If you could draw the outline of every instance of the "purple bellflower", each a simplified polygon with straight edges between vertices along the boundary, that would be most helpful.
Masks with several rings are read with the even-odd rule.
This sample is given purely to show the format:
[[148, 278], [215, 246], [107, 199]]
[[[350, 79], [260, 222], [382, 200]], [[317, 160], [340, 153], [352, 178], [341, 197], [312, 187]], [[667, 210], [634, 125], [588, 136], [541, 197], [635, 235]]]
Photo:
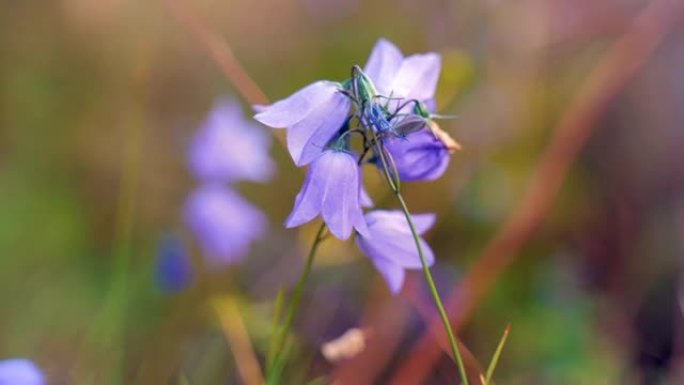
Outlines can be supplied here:
[[160, 289], [167, 293], [175, 293], [180, 291], [187, 287], [192, 280], [192, 266], [186, 249], [184, 245], [176, 236], [170, 234], [163, 237], [158, 247], [155, 268], [155, 282]]
[[303, 187], [296, 197], [294, 207], [286, 222], [286, 227], [291, 228], [301, 225], [310, 221], [320, 214], [332, 234], [342, 240], [349, 238], [354, 228], [359, 233], [370, 237], [361, 207], [361, 201], [368, 205], [367, 196], [361, 189], [360, 170], [354, 157], [345, 151], [337, 150], [329, 150], [322, 153], [311, 165], [307, 173]]
[[373, 82], [379, 94], [394, 98], [401, 98], [407, 100], [414, 99], [418, 101], [431, 104], [434, 96], [441, 67], [441, 58], [439, 54], [434, 53], [416, 54], [404, 57], [399, 49], [392, 43], [385, 39], [379, 39], [374, 47], [364, 68], [364, 72]]
[[44, 385], [45, 381], [44, 376], [41, 371], [32, 361], [21, 358], [15, 358], [6, 360], [0, 361], [0, 385]]
[[[416, 54], [404, 58], [400, 50], [393, 43], [381, 38], [374, 47], [364, 69], [365, 74], [371, 79], [380, 94], [398, 98], [397, 105], [409, 100], [414, 100], [424, 105], [434, 105], [434, 96], [441, 67], [441, 58], [437, 53]], [[391, 123], [396, 127], [393, 131], [400, 135], [386, 137], [384, 143], [396, 166], [400, 179], [405, 181], [432, 180], [439, 178], [448, 166], [450, 149], [428, 129], [429, 124], [425, 118], [417, 115], [410, 115], [402, 118], [394, 118]], [[405, 136], [401, 127], [411, 127], [414, 131]]]
[[303, 166], [309, 164], [323, 152], [330, 141], [344, 124], [349, 114], [351, 104], [350, 99], [341, 92], [342, 84], [328, 81], [318, 81], [307, 86], [286, 98], [268, 106], [255, 106], [258, 112], [253, 118], [266, 125], [275, 128], [287, 128], [287, 146], [290, 154], [297, 166]]
[[432, 132], [424, 128], [408, 135], [404, 138], [400, 137], [391, 137], [385, 140], [384, 145], [394, 161], [400, 181], [434, 180], [442, 176], [447, 169], [450, 159], [449, 151], [442, 141], [438, 140]]
[[200, 186], [193, 192], [186, 202], [184, 216], [185, 221], [197, 238], [205, 256], [215, 264], [228, 264], [238, 262], [247, 254], [249, 245], [255, 240], [260, 238], [266, 233], [267, 221], [265, 217], [260, 211], [229, 188], [216, 184], [207, 183]]
[[273, 173], [274, 165], [268, 153], [271, 143], [270, 136], [259, 126], [244, 118], [240, 104], [233, 99], [225, 98], [217, 101], [209, 115], [203, 123], [191, 142], [188, 153], [189, 168], [196, 177], [203, 181], [215, 181], [230, 182], [243, 181], [264, 182], [268, 180]]
[[[403, 284], [405, 276], [405, 269], [418, 269], [423, 268], [409, 226], [402, 211], [390, 211], [376, 210], [368, 213], [364, 216], [372, 239], [360, 233], [356, 238], [356, 243], [363, 253], [369, 257], [386, 282], [391, 292], [396, 295], [400, 290]], [[416, 214], [411, 216], [418, 233], [423, 234], [433, 225], [435, 218], [434, 214]], [[420, 242], [427, 265], [431, 266], [434, 262], [434, 254], [425, 241], [421, 237]]]

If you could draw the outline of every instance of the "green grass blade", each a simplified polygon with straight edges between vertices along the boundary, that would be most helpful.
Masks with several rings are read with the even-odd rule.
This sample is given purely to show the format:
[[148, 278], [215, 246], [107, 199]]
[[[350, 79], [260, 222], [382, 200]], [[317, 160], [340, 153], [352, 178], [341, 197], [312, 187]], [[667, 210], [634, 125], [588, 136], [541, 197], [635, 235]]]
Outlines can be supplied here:
[[273, 363], [276, 347], [277, 337], [279, 333], [282, 310], [285, 296], [285, 290], [283, 286], [281, 286], [274, 300], [274, 305], [272, 324], [269, 339], [269, 344], [266, 359], [266, 368], [270, 367]]
[[508, 324], [505, 329], [495, 352], [490, 363], [486, 372], [486, 376], [484, 381], [484, 385], [490, 385], [493, 373], [497, 365], [504, 346], [508, 337], [510, 330], [510, 324]]

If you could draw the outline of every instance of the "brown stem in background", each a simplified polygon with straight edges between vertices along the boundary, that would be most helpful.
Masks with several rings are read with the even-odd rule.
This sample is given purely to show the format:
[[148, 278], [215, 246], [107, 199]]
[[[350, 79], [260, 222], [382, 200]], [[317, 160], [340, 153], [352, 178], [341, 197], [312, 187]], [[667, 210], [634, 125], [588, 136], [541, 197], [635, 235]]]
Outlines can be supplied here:
[[253, 348], [238, 306], [233, 298], [228, 295], [222, 298], [214, 299], [211, 303], [215, 310], [220, 320], [221, 326], [227, 341], [235, 357], [236, 365], [243, 384], [248, 385], [264, 385], [264, 380], [261, 374], [261, 369]]
[[[197, 14], [183, 4], [183, 0], [163, 0], [175, 20], [182, 25], [195, 41], [199, 44], [241, 96], [250, 104], [269, 104], [270, 102], [261, 89], [242, 66], [233, 53], [229, 45], [217, 34], [210, 29], [200, 18]], [[274, 130], [273, 134], [280, 143], [285, 145], [285, 136], [283, 130]]]
[[201, 44], [202, 48], [210, 55], [214, 62], [249, 104], [265, 104], [269, 103], [268, 99], [258, 86], [251, 78], [235, 57], [231, 49], [217, 34], [210, 30], [194, 12], [183, 4], [183, 0], [164, 0], [164, 1], [172, 15], [187, 31], [197, 43]]
[[[592, 133], [596, 121], [609, 104], [635, 75], [675, 23], [683, 16], [684, 1], [676, 0], [661, 0], [650, 3], [635, 19], [629, 28], [609, 49], [601, 58], [576, 93], [555, 127], [549, 144], [540, 157], [537, 169], [526, 193], [520, 202], [471, 268], [463, 280], [452, 292], [446, 303], [454, 329], [458, 330], [467, 322], [475, 307], [490, 289], [497, 279], [514, 260], [525, 243], [533, 237], [535, 231], [547, 215], [572, 164]], [[408, 357], [396, 372], [392, 383], [404, 383], [406, 379], [411, 379], [411, 383], [419, 384], [423, 382], [442, 353], [434, 339], [435, 331], [440, 328], [440, 320], [433, 317], [430, 327], [416, 343]]]

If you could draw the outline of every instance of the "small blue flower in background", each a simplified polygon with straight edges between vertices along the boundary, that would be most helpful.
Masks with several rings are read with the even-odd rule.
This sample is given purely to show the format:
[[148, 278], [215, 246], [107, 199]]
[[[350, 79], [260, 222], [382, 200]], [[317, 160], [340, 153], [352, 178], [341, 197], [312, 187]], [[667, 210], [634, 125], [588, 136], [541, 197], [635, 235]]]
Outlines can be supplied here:
[[287, 128], [287, 145], [291, 156], [297, 166], [303, 166], [310, 163], [319, 156], [347, 119], [351, 105], [349, 98], [340, 92], [342, 85], [338, 83], [327, 81], [318, 81], [303, 88], [287, 98], [268, 106], [255, 106], [259, 112], [253, 117], [258, 121], [273, 128]]
[[445, 147], [444, 143], [439, 140], [428, 129], [424, 129], [409, 135], [405, 138], [388, 138], [385, 142], [385, 147], [392, 157], [401, 181], [434, 180], [442, 176], [446, 170], [449, 164], [450, 158], [449, 150]]
[[[405, 274], [405, 269], [418, 269], [422, 267], [413, 237], [403, 212], [399, 211], [392, 211], [376, 210], [368, 213], [365, 216], [371, 238], [362, 234], [356, 236], [356, 243], [363, 253], [369, 257], [386, 282], [390, 290], [394, 294], [398, 293], [403, 285]], [[435, 214], [413, 214], [412, 218], [418, 233], [423, 234], [435, 223]], [[434, 254], [426, 242], [421, 237], [420, 241], [427, 265], [431, 266], [434, 262]]]
[[173, 293], [181, 291], [191, 283], [193, 271], [191, 262], [185, 246], [176, 236], [170, 234], [163, 237], [159, 244], [157, 254], [155, 265], [155, 281], [158, 287], [166, 292]]
[[267, 226], [267, 219], [260, 211], [232, 190], [217, 183], [208, 183], [202, 185], [195, 190], [186, 201], [184, 213], [185, 222], [195, 235], [206, 258], [216, 264], [229, 264], [239, 262], [247, 254], [250, 244], [265, 235]]
[[45, 381], [44, 376], [41, 371], [32, 361], [21, 358], [17, 358], [0, 361], [0, 385], [44, 385]]
[[354, 157], [345, 151], [331, 150], [325, 152], [312, 163], [307, 173], [303, 187], [296, 197], [293, 211], [286, 220], [286, 227], [290, 228], [298, 226], [310, 221], [320, 214], [333, 235], [342, 240], [349, 238], [354, 227], [359, 233], [369, 235], [361, 207], [361, 199], [360, 170]]
[[274, 164], [268, 153], [271, 145], [271, 138], [262, 128], [243, 117], [240, 104], [232, 99], [225, 98], [217, 101], [209, 115], [193, 138], [188, 153], [188, 161], [191, 172], [199, 179], [203, 181], [221, 181], [230, 183], [240, 181], [267, 182], [273, 174]]

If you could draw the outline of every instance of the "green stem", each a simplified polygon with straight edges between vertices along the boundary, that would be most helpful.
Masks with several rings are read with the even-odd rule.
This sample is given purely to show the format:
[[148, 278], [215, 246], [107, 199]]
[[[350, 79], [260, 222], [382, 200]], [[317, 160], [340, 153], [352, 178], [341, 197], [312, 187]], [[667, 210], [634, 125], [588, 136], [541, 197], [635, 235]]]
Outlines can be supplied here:
[[451, 349], [459, 369], [462, 384], [468, 385], [468, 382], [463, 362], [448, 318], [436, 288], [435, 284], [424, 256], [419, 237], [407, 206], [402, 195], [398, 192], [394, 192], [401, 205], [404, 214], [414, 239], [421, 263], [423, 271], [436, 307], [438, 311], [445, 330], [448, 336]]
[[280, 332], [276, 334], [276, 340], [273, 345], [273, 349], [269, 352], [267, 360], [267, 384], [273, 384], [282, 369], [284, 365], [285, 355], [283, 352], [284, 347], [295, 317], [303, 292], [304, 286], [312, 267], [314, 258], [319, 245], [323, 239], [323, 235], [326, 228], [325, 223], [321, 223], [309, 252], [304, 269], [298, 280], [293, 292], [292, 297], [288, 305], [283, 326]]
[[388, 167], [388, 163], [385, 158], [384, 149], [374, 132], [373, 137], [378, 155], [381, 159], [383, 172], [390, 187], [399, 201], [413, 237], [419, 256], [426, 281], [428, 284], [430, 291], [444, 328], [448, 336], [451, 349], [457, 364], [462, 384], [468, 385], [468, 382], [464, 365], [447, 315], [438, 293], [428, 266], [425, 260], [424, 254], [420, 243], [420, 239], [405, 201], [399, 190], [399, 183], [396, 168], [393, 170], [396, 179], [392, 177]]

